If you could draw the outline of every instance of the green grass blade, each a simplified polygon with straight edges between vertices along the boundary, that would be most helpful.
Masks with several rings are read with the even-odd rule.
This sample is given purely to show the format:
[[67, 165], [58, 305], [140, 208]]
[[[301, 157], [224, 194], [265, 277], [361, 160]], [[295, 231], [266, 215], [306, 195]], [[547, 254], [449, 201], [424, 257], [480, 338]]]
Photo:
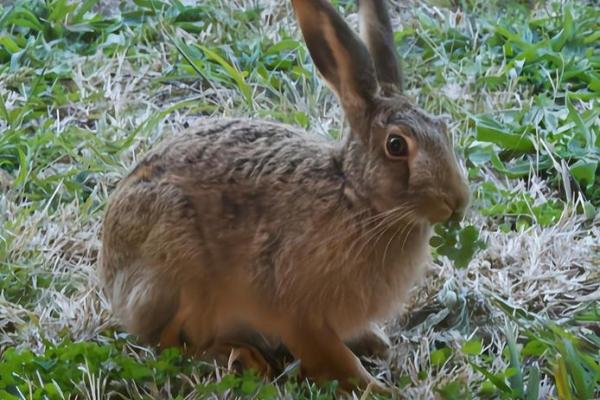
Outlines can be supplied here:
[[5, 100], [4, 96], [0, 95], [0, 117], [1, 117], [6, 121], [9, 126], [12, 124], [12, 121], [9, 114], [5, 104]]
[[513, 331], [511, 327], [507, 325], [505, 328], [505, 332], [507, 340], [507, 345], [509, 349], [510, 357], [510, 367], [514, 369], [514, 374], [508, 378], [512, 389], [517, 397], [522, 397], [524, 393], [523, 373], [520, 358], [520, 354]]
[[572, 398], [569, 383], [567, 369], [564, 360], [562, 356], [558, 355], [556, 361], [553, 371], [555, 382], [559, 400], [571, 400]]
[[84, 20], [85, 14], [91, 10], [93, 6], [97, 4], [99, 0], [85, 0], [78, 8], [76, 14], [71, 18], [70, 23], [73, 24], [78, 24], [83, 22]]
[[29, 173], [29, 167], [26, 154], [21, 148], [17, 148], [17, 152], [19, 164], [19, 168], [17, 176], [15, 179], [14, 184], [16, 186], [22, 185], [26, 180]]
[[540, 371], [539, 367], [536, 365], [528, 368], [528, 376], [527, 387], [526, 400], [538, 400], [539, 398]]
[[506, 383], [503, 379], [490, 372], [484, 368], [474, 363], [469, 363], [472, 367], [483, 375], [499, 389], [503, 391], [506, 394], [512, 394], [512, 390]]
[[186, 43], [177, 38], [173, 37], [169, 35], [170, 38], [173, 44], [179, 53], [188, 63], [194, 70], [197, 74], [204, 78], [207, 78], [200, 65], [196, 60], [192, 58], [191, 54], [191, 50], [189, 48]]
[[563, 339], [560, 348], [561, 353], [566, 364], [569, 375], [572, 379], [574, 384], [575, 392], [578, 398], [586, 399], [588, 398], [592, 398], [592, 394], [593, 388], [589, 386], [590, 379], [588, 378], [587, 373], [584, 369], [572, 342], [566, 339]]
[[209, 60], [217, 62], [236, 83], [240, 91], [248, 104], [248, 105], [252, 105], [252, 90], [250, 86], [246, 83], [243, 75], [231, 64], [218, 54], [204, 46], [197, 46], [202, 50]]

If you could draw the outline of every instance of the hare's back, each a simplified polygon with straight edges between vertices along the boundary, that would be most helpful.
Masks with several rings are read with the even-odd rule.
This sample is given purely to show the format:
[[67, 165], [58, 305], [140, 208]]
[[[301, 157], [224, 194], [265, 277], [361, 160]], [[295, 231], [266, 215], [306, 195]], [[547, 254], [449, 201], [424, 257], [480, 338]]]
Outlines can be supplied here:
[[307, 133], [290, 126], [269, 121], [238, 119], [209, 119], [194, 124], [185, 133], [168, 140], [146, 155], [130, 175], [128, 179], [160, 179], [164, 176], [176, 176], [192, 180], [199, 184], [250, 184], [255, 187], [270, 184], [273, 179], [279, 182], [298, 182], [307, 178], [314, 179], [316, 175], [326, 178], [330, 172], [332, 165], [331, 153], [334, 143], [325, 137]]

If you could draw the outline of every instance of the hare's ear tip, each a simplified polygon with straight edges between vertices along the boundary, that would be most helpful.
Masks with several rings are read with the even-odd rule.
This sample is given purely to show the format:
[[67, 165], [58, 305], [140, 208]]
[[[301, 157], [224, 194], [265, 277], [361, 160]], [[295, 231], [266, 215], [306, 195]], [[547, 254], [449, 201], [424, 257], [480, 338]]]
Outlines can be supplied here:
[[387, 6], [388, 1], [384, 0], [359, 0], [359, 18], [360, 34], [367, 46], [375, 64], [379, 83], [383, 85], [388, 84], [395, 86], [395, 91], [402, 92], [403, 85], [399, 62], [395, 46], [394, 34]]
[[450, 114], [446, 113], [441, 113], [443, 114], [438, 114], [436, 117], [439, 122], [447, 125], [448, 124], [452, 122], [452, 117]]

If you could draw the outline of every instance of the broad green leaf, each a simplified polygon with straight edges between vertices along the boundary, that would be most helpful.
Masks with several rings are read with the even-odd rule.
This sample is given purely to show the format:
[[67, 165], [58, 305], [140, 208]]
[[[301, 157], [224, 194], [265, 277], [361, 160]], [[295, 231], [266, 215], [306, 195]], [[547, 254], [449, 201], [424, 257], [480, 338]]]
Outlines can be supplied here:
[[570, 172], [577, 181], [587, 186], [593, 185], [597, 177], [596, 173], [598, 166], [598, 161], [581, 159], [569, 167]]
[[522, 350], [522, 354], [525, 356], [531, 356], [540, 357], [547, 350], [547, 346], [541, 341], [536, 339], [530, 339], [527, 343]]
[[482, 351], [482, 344], [480, 339], [473, 339], [466, 342], [462, 345], [462, 352], [469, 355], [479, 355]]
[[445, 348], [438, 349], [431, 352], [430, 357], [430, 361], [432, 366], [434, 366], [438, 367], [442, 365], [449, 359], [452, 354], [452, 350], [447, 347], [443, 347]]
[[475, 120], [476, 122], [476, 138], [481, 141], [495, 143], [503, 149], [521, 152], [529, 152], [534, 150], [533, 144], [529, 138], [525, 137], [525, 134], [517, 134], [507, 131], [492, 120], [480, 118]]

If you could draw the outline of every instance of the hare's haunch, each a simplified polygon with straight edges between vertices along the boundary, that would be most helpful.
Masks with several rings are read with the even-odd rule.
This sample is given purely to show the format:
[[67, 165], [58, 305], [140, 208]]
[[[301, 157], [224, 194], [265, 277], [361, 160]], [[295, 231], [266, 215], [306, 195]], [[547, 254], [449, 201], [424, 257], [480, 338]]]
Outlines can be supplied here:
[[103, 228], [103, 245], [100, 272], [115, 313], [128, 331], [162, 347], [181, 346], [191, 353], [248, 365], [269, 373], [276, 349], [284, 348], [301, 361], [303, 374], [318, 381], [336, 379], [346, 388], [376, 383], [350, 349], [385, 348], [386, 340], [373, 324], [396, 314], [429, 257], [428, 243], [431, 225], [462, 214], [469, 199], [468, 188], [458, 167], [443, 121], [424, 112], [403, 96], [390, 23], [383, 0], [359, 0], [361, 41], [326, 0], [293, 0], [293, 6], [313, 61], [340, 99], [349, 125], [341, 143], [277, 123], [255, 120], [206, 120], [152, 150], [119, 185], [109, 200]]

